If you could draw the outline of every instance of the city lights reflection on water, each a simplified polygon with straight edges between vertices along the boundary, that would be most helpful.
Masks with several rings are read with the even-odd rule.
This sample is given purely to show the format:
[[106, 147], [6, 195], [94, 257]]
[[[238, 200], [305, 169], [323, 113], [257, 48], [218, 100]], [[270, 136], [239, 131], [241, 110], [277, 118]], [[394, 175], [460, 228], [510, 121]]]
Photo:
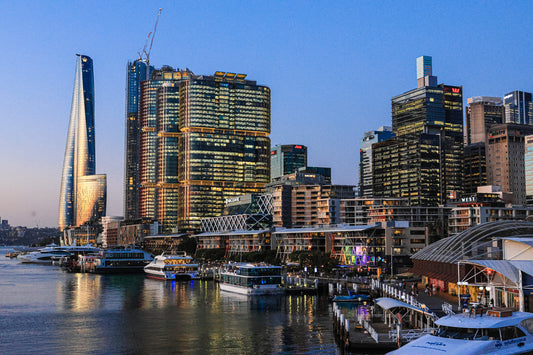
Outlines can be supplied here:
[[1, 257], [0, 262], [0, 354], [27, 354], [28, 349], [40, 353], [80, 353], [111, 354], [133, 353], [137, 354], [160, 353], [256, 353], [264, 354], [315, 353], [339, 353], [334, 341], [332, 327], [331, 308], [326, 296], [304, 295], [292, 296], [246, 297], [221, 291], [214, 281], [167, 282], [145, 278], [144, 275], [111, 275], [69, 274], [54, 266], [22, 264], [16, 260]]

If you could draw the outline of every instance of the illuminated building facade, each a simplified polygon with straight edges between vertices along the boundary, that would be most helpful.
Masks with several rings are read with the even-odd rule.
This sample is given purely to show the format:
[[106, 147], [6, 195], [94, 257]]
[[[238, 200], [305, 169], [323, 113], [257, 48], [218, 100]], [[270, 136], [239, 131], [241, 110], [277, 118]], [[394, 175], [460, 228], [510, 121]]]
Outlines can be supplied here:
[[296, 172], [301, 168], [305, 168], [307, 165], [307, 147], [302, 145], [275, 145], [270, 152], [271, 162], [271, 166], [270, 175], [271, 181], [282, 176]]
[[[91, 58], [85, 55], [77, 55], [76, 70], [71, 112], [66, 144], [60, 194], [59, 222], [60, 230], [70, 227], [78, 226], [89, 221], [95, 221], [105, 214], [105, 175], [95, 175], [95, 142], [94, 119], [94, 91], [93, 62]], [[98, 190], [103, 186], [90, 183], [94, 180], [104, 181], [103, 187], [104, 191]]]
[[509, 93], [504, 96], [505, 116], [505, 123], [526, 124], [533, 125], [533, 107], [532, 94], [527, 92], [519, 91], [514, 91]]
[[126, 112], [125, 133], [125, 167], [124, 190], [124, 211], [126, 220], [130, 220], [139, 218], [139, 192], [140, 180], [139, 171], [140, 119], [140, 107], [141, 83], [151, 78], [153, 67], [148, 66], [144, 61], [136, 60], [127, 64]]
[[160, 223], [165, 234], [181, 231], [194, 231], [200, 229], [201, 219], [218, 216], [223, 212], [225, 199], [247, 193], [261, 193], [270, 176], [270, 89], [245, 79], [247, 75], [218, 72], [211, 76], [195, 75], [187, 69], [181, 70], [165, 66], [159, 70], [153, 70], [151, 79], [141, 83], [140, 102], [139, 167], [138, 217], [156, 220]]
[[486, 153], [486, 147], [485, 142], [478, 142], [464, 147], [464, 177], [463, 181], [464, 185], [464, 193], [467, 195], [476, 193], [478, 187], [487, 185]]
[[98, 175], [88, 175], [79, 177], [78, 182], [77, 197], [76, 199], [77, 203], [76, 218], [78, 226], [88, 222], [93, 223], [98, 221], [105, 215], [106, 207], [106, 188], [107, 186], [105, 173]]
[[533, 206], [533, 134], [525, 137], [525, 170], [526, 192], [526, 202], [527, 206]]
[[359, 175], [359, 190], [358, 188], [359, 197], [368, 197], [372, 196], [372, 190], [373, 186], [372, 181], [373, 174], [372, 173], [372, 167], [373, 163], [372, 158], [372, 145], [379, 142], [386, 140], [393, 137], [392, 127], [383, 126], [378, 129], [373, 131], [365, 132], [364, 137], [361, 139], [360, 146]]
[[443, 204], [450, 193], [462, 191], [463, 127], [462, 86], [437, 85], [437, 78], [433, 76], [426, 76], [423, 81], [418, 80], [418, 88], [392, 98], [392, 130], [396, 137], [373, 145], [373, 192], [375, 197], [397, 197], [410, 198], [411, 204], [428, 205]]
[[179, 133], [178, 122], [180, 84], [191, 77], [192, 73], [187, 70], [174, 69], [166, 65], [159, 70], [152, 70], [152, 79], [141, 82], [140, 107], [139, 160], [139, 171], [138, 206], [131, 209], [138, 208], [139, 217], [156, 220], [162, 225], [164, 233], [172, 232], [177, 226], [178, 174], [178, 137]]
[[245, 80], [246, 75], [230, 73], [217, 72], [212, 76], [198, 76], [183, 82], [180, 88], [179, 141], [178, 177], [179, 182], [178, 217], [178, 227], [181, 231], [200, 230], [201, 219], [221, 215], [226, 199], [248, 193], [262, 193], [270, 178], [270, 88], [258, 85], [253, 81]]

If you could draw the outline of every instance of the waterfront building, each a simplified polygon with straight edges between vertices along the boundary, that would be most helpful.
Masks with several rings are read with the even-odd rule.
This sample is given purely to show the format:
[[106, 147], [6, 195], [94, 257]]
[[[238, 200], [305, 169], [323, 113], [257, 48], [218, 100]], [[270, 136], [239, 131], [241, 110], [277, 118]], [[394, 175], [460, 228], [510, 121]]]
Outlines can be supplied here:
[[248, 193], [262, 193], [270, 178], [270, 89], [246, 78], [245, 74], [217, 72], [212, 76], [196, 76], [183, 82], [180, 88], [178, 180], [179, 181], [178, 216], [178, 228], [182, 231], [200, 230], [201, 219], [219, 216], [222, 212], [226, 199]]
[[442, 239], [430, 245], [412, 256], [414, 266], [412, 272], [422, 276], [422, 282], [455, 296], [459, 303], [459, 295], [464, 295], [471, 302], [477, 302], [487, 305], [492, 299], [494, 307], [509, 307], [518, 310], [531, 312], [533, 308], [533, 297], [531, 293], [533, 286], [533, 264], [531, 252], [533, 244], [533, 223], [524, 221], [499, 221], [484, 223], [468, 229], [463, 232], [448, 238]]
[[[447, 218], [451, 208], [444, 206], [428, 206], [410, 205], [409, 199], [391, 198], [375, 198], [368, 198], [342, 199], [340, 202], [341, 223], [354, 226], [361, 225], [369, 225], [391, 221], [408, 221], [412, 227], [430, 227], [437, 230], [439, 226], [444, 226], [444, 222]], [[445, 234], [445, 230], [441, 230], [442, 234]]]
[[[412, 205], [434, 206], [444, 203], [448, 195], [453, 192], [462, 192], [463, 126], [462, 87], [441, 84], [437, 86], [437, 78], [429, 74], [422, 78], [417, 78], [417, 88], [392, 98], [392, 130], [396, 137], [373, 145], [373, 197], [401, 197], [410, 199]], [[418, 71], [429, 63], [425, 58], [418, 61]]]
[[393, 137], [392, 128], [387, 126], [382, 126], [376, 130], [367, 132], [364, 133], [364, 137], [361, 139], [360, 146], [359, 178], [358, 195], [360, 197], [372, 197], [373, 181], [373, 174], [372, 170], [373, 164], [372, 145], [379, 142], [389, 139]]
[[187, 69], [183, 70], [165, 66], [158, 70], [153, 69], [151, 79], [142, 82], [140, 98], [139, 171], [138, 213], [140, 217], [159, 221], [165, 234], [179, 231], [199, 231], [202, 219], [219, 216], [222, 212], [225, 199], [248, 193], [262, 193], [270, 178], [270, 89], [247, 79], [245, 74], [217, 72], [213, 75], [195, 75]]
[[514, 91], [509, 93], [504, 96], [505, 116], [505, 123], [524, 124], [533, 125], [533, 107], [532, 94], [527, 92], [519, 91]]
[[297, 171], [301, 168], [307, 167], [307, 147], [302, 145], [276, 145], [271, 150], [270, 154], [271, 160], [270, 181], [274, 181], [275, 179], [285, 175], [293, 173]]
[[105, 214], [105, 175], [95, 175], [95, 139], [94, 116], [94, 92], [93, 61], [89, 56], [77, 54], [76, 69], [72, 105], [66, 143], [60, 192], [59, 213], [59, 222], [60, 230], [70, 227], [76, 227], [88, 222], [95, 222]]
[[524, 141], [525, 149], [524, 163], [525, 169], [526, 196], [526, 206], [533, 206], [533, 135], [525, 136], [525, 143]]
[[509, 206], [490, 206], [494, 203], [472, 202], [465, 202], [456, 207], [451, 209], [448, 221], [448, 233], [450, 236], [458, 234], [480, 224], [497, 221], [514, 220], [524, 220], [533, 215], [533, 207]]
[[187, 238], [189, 238], [188, 234], [184, 233], [179, 233], [181, 234], [154, 235], [145, 236], [143, 239], [143, 249], [153, 255], [159, 255], [166, 252], [178, 251], [182, 242]]
[[340, 221], [340, 200], [344, 198], [354, 198], [354, 186], [348, 185], [326, 185], [322, 175], [297, 172], [295, 173], [286, 175], [280, 178], [275, 182], [269, 184], [267, 188], [268, 192], [272, 194], [272, 218], [273, 226], [278, 227], [292, 228], [334, 224]]
[[128, 220], [122, 221], [120, 225], [119, 240], [119, 245], [129, 245], [134, 244], [142, 246], [144, 242], [144, 238], [151, 235], [156, 235], [161, 232], [160, 228], [160, 224], [158, 222], [148, 218], [142, 218], [135, 220]]
[[125, 125], [125, 156], [124, 195], [124, 209], [125, 219], [130, 220], [139, 218], [139, 190], [140, 186], [139, 165], [140, 158], [139, 153], [141, 125], [140, 126], [141, 116], [140, 102], [141, 100], [141, 82], [151, 79], [153, 67], [140, 60], [136, 60], [127, 64], [126, 110]]
[[525, 137], [533, 133], [533, 126], [528, 125], [506, 124], [492, 126], [488, 132], [487, 155], [487, 183], [490, 185], [500, 185], [503, 192], [512, 192], [514, 197], [514, 204], [519, 205], [525, 205], [526, 201], [525, 180], [525, 167], [524, 163], [525, 147]]
[[103, 229], [102, 234], [102, 246], [105, 248], [117, 246], [119, 245], [119, 240], [120, 224], [123, 219], [123, 216], [103, 216], [102, 219], [102, 225]]

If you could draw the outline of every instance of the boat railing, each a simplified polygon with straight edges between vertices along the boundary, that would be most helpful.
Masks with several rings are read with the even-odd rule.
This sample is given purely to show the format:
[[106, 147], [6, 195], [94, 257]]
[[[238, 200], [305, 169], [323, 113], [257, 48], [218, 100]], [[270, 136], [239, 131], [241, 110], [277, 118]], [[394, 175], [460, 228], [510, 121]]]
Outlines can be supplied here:
[[[420, 337], [425, 335], [430, 334], [436, 329], [434, 328], [426, 328], [422, 329], [415, 329], [401, 330], [400, 333], [400, 340], [403, 342], [409, 342], [416, 339], [420, 338]], [[389, 333], [389, 337], [392, 341], [397, 342], [398, 331], [396, 330], [390, 330]]]

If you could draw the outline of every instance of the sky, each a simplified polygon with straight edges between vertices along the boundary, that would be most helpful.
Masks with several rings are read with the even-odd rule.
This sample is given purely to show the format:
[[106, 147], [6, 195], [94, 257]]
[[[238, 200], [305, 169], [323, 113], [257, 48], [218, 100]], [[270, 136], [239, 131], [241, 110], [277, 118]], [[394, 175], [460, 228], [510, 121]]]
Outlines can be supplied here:
[[391, 98], [416, 87], [416, 56], [433, 56], [433, 73], [440, 83], [463, 86], [464, 101], [471, 96], [501, 96], [513, 90], [533, 91], [533, 25], [530, 1], [292, 1], [269, 0], [187, 1], [14, 1], [0, 0], [1, 47], [0, 64], [0, 219], [7, 219], [12, 226], [57, 226], [61, 175], [74, 81], [76, 53], [88, 55], [94, 60], [96, 153], [96, 174], [107, 174], [108, 186], [107, 215], [123, 215], [125, 91], [127, 62], [137, 58], [154, 26], [158, 10], [162, 9], [150, 56], [151, 62], [157, 69], [163, 65], [190, 69], [196, 74], [212, 75], [216, 71], [245, 73], [248, 79], [271, 88], [271, 144], [302, 144], [308, 146], [308, 165], [331, 167], [333, 184], [357, 185], [360, 140], [365, 132], [391, 124]]

